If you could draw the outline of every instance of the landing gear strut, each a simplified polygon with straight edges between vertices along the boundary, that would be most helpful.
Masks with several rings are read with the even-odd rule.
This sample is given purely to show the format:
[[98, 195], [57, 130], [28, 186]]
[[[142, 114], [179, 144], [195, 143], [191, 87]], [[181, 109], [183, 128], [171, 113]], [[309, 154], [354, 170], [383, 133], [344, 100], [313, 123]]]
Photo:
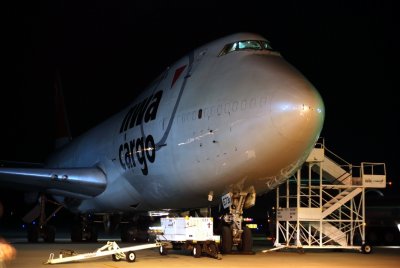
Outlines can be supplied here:
[[144, 217], [139, 216], [131, 219], [121, 227], [121, 241], [126, 242], [149, 242], [150, 238], [148, 231], [150, 224], [151, 226], [151, 221], [149, 217], [143, 216]]
[[[39, 199], [39, 204], [29, 213], [25, 216], [26, 222], [32, 222], [28, 226], [28, 235], [27, 233], [28, 242], [38, 242], [39, 237], [43, 238], [44, 242], [55, 242], [55, 234], [56, 230], [54, 226], [47, 224], [53, 215], [64, 207], [60, 204], [49, 199], [42, 193]], [[56, 205], [57, 207], [51, 215], [46, 218], [46, 213], [45, 211], [46, 207], [46, 203], [50, 203]], [[37, 225], [33, 220], [37, 218], [39, 215], [39, 222]]]
[[74, 242], [80, 242], [84, 240], [92, 242], [97, 242], [98, 236], [97, 228], [95, 226], [93, 221], [89, 215], [84, 214], [82, 215], [77, 215], [78, 219], [75, 220], [72, 227], [71, 234], [71, 241]]
[[227, 203], [227, 208], [229, 205], [229, 212], [223, 216], [223, 224], [221, 232], [221, 251], [226, 254], [232, 253], [232, 247], [235, 245], [240, 252], [252, 252], [252, 246], [253, 244], [251, 230], [246, 226], [242, 226], [243, 218], [243, 208], [249, 208], [255, 204], [255, 195], [254, 191], [245, 192], [241, 191], [239, 192], [229, 193], [223, 197], [230, 199]]

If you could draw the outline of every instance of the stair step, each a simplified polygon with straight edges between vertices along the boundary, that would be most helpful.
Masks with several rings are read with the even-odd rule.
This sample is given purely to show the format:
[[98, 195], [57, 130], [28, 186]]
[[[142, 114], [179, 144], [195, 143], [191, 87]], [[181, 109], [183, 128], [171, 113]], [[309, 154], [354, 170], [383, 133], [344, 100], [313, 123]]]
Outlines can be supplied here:
[[323, 209], [322, 218], [325, 218], [337, 209], [357, 195], [362, 192], [362, 189], [360, 188], [352, 188], [350, 193], [349, 191], [348, 194], [339, 198], [335, 197], [327, 203], [323, 205]]
[[[346, 234], [339, 229], [337, 228], [333, 225], [327, 222], [323, 222], [322, 225], [322, 233], [327, 237], [333, 241], [337, 243], [342, 246], [347, 246], [347, 241]], [[321, 232], [319, 223], [311, 223], [311, 226], [317, 230], [317, 231]]]

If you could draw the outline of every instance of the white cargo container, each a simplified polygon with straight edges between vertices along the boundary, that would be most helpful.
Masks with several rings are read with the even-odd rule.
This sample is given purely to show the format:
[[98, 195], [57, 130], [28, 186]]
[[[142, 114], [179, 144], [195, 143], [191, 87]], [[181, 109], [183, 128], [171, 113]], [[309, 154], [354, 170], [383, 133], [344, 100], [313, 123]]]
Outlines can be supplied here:
[[207, 217], [177, 217], [175, 218], [161, 218], [161, 225], [156, 236], [158, 241], [163, 244], [160, 248], [160, 254], [165, 255], [168, 249], [184, 249], [191, 250], [194, 257], [200, 257], [202, 253], [205, 253], [220, 260], [221, 256], [218, 249], [220, 241], [220, 236], [213, 234], [213, 218]]

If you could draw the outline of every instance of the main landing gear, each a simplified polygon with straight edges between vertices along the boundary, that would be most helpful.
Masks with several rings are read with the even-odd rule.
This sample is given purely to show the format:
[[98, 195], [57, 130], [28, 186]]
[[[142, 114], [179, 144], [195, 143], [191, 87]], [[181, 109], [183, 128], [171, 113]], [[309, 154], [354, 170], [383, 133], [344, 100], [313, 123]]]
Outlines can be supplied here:
[[71, 241], [74, 242], [82, 242], [83, 240], [93, 242], [97, 242], [98, 236], [97, 228], [96, 227], [92, 218], [90, 214], [83, 214], [81, 215], [77, 215], [72, 226], [71, 233]]
[[[28, 241], [33, 243], [38, 242], [39, 238], [43, 238], [44, 242], [55, 242], [55, 234], [56, 230], [54, 226], [48, 224], [49, 220], [51, 219], [52, 215], [56, 214], [63, 206], [58, 203], [48, 199], [44, 194], [41, 194], [38, 205], [34, 208], [24, 217], [24, 221], [29, 222], [28, 227], [27, 237]], [[45, 207], [46, 209], [46, 203], [50, 203], [56, 205], [56, 209], [46, 219]], [[39, 217], [39, 221], [38, 224], [33, 220]]]

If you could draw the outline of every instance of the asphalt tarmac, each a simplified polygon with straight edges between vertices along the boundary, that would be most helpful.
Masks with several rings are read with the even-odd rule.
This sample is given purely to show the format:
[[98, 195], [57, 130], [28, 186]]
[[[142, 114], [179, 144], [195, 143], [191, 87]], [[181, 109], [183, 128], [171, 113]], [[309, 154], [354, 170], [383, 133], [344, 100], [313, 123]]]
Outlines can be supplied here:
[[[67, 239], [59, 239], [54, 243], [27, 243], [25, 238], [8, 238], [7, 240], [17, 249], [17, 255], [15, 259], [6, 263], [6, 268], [25, 268], [40, 267], [73, 268], [77, 267], [94, 268], [143, 267], [184, 267], [186, 268], [195, 267], [289, 267], [293, 268], [308, 267], [400, 267], [400, 247], [375, 247], [371, 254], [363, 254], [355, 250], [306, 249], [302, 252], [295, 249], [284, 249], [263, 253], [264, 250], [273, 248], [270, 242], [260, 238], [254, 239], [254, 254], [242, 255], [235, 254], [223, 255], [221, 261], [207, 256], [199, 258], [194, 258], [188, 251], [180, 250], [172, 250], [166, 255], [160, 255], [157, 248], [136, 251], [136, 258], [135, 262], [129, 262], [122, 260], [117, 262], [112, 260], [111, 256], [107, 256], [83, 260], [76, 262], [72, 262], [57, 264], [45, 264], [49, 257], [50, 253], [54, 253], [56, 259], [59, 255], [60, 251], [67, 249], [72, 250], [77, 253], [88, 253], [93, 252], [107, 243], [111, 239], [102, 239], [97, 243], [72, 243]], [[116, 241], [120, 247], [132, 246], [134, 244], [120, 243]]]

